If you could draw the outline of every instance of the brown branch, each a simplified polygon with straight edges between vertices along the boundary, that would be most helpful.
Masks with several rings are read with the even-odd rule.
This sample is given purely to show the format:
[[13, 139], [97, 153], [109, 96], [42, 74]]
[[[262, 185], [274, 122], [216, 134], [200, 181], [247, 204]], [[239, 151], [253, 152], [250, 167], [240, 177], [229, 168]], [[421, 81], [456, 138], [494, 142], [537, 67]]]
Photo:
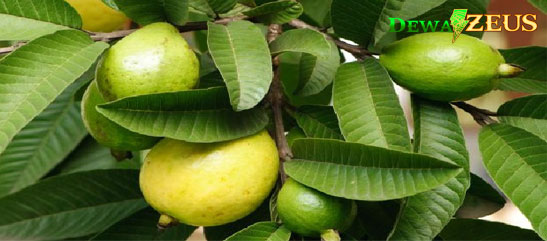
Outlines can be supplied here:
[[474, 106], [464, 102], [452, 102], [451, 104], [461, 109], [470, 114], [477, 123], [482, 126], [494, 123], [498, 122], [491, 118], [491, 116], [497, 116], [497, 113], [484, 109], [478, 108]]

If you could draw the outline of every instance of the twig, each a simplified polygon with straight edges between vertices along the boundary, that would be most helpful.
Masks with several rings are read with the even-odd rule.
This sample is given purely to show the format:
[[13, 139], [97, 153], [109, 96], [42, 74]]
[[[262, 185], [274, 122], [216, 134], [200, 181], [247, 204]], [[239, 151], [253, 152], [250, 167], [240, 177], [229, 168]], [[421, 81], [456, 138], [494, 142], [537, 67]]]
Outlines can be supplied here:
[[478, 108], [474, 106], [464, 102], [452, 102], [451, 104], [458, 107], [459, 108], [470, 114], [477, 123], [482, 126], [494, 123], [498, 122], [491, 118], [491, 116], [497, 116], [497, 113], [484, 109]]

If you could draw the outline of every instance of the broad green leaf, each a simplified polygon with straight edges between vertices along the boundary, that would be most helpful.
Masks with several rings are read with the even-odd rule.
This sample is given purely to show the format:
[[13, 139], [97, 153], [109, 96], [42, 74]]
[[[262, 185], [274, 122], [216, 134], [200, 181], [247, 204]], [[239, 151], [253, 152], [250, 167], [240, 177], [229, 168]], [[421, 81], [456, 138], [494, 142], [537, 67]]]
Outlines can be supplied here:
[[456, 240], [460, 241], [465, 240], [472, 240], [476, 241], [481, 240], [494, 240], [498, 241], [503, 240], [542, 240], [532, 230], [524, 229], [502, 223], [476, 219], [453, 219], [445, 228], [440, 235], [442, 239], [447, 241], [452, 240]]
[[542, 0], [528, 0], [528, 2], [540, 10], [545, 14], [547, 14], [547, 2]]
[[[300, 0], [299, 3], [303, 5], [304, 11], [300, 18], [309, 23], [318, 26], [322, 28], [330, 27], [331, 23], [330, 13], [331, 9], [330, 7], [332, 3], [333, 0]], [[324, 7], [328, 5], [329, 7]]]
[[64, 175], [50, 178], [10, 195], [0, 199], [0, 238], [4, 240], [59, 240], [64, 238], [77, 237], [95, 233], [103, 230], [146, 206], [139, 189], [137, 170], [101, 170]]
[[[176, 0], [114, 0], [115, 3], [121, 11], [135, 22], [141, 25], [145, 25], [156, 22], [165, 22], [167, 18], [162, 2], [164, 1], [171, 2]], [[179, 16], [173, 12], [171, 14], [172, 17]], [[184, 4], [182, 3], [173, 3], [179, 6]], [[184, 0], [180, 0], [179, 2], [185, 2]], [[175, 11], [177, 10], [173, 9], [169, 11]]]
[[72, 30], [63, 30], [50, 35], [43, 36], [28, 43], [0, 60], [0, 154], [4, 150], [15, 134], [43, 110], [71, 83], [85, 72], [89, 68], [108, 45], [102, 42], [94, 43], [85, 33]]
[[188, 0], [190, 9], [203, 13], [208, 16], [214, 16], [215, 14], [214, 12], [209, 5], [207, 1], [208, 0]]
[[259, 28], [252, 23], [247, 21], [234, 21], [226, 26], [218, 24], [208, 23], [208, 40], [209, 51], [217, 67], [220, 71], [228, 89], [231, 104], [234, 110], [239, 111], [250, 109], [258, 104], [264, 97], [268, 90], [273, 77], [272, 68], [272, 63], [269, 50], [264, 36]]
[[300, 139], [305, 138], [307, 137], [303, 130], [300, 128], [298, 127], [294, 127], [290, 129], [287, 134], [286, 137], [289, 147], [292, 147], [292, 145], [296, 139]]
[[215, 13], [223, 13], [227, 12], [233, 8], [234, 8], [237, 2], [237, 0], [206, 0], [211, 8]]
[[455, 215], [459, 218], [477, 218], [489, 215], [494, 213], [499, 210], [503, 208], [506, 202], [504, 198], [498, 192], [498, 191], [480, 177], [472, 173], [471, 174], [471, 184], [466, 194], [464, 202]]
[[547, 158], [547, 142], [528, 132], [518, 128], [503, 124], [494, 124], [482, 128], [479, 137], [479, 145], [485, 167], [489, 174], [497, 185], [528, 219], [531, 223], [535, 230], [543, 239], [547, 239], [547, 202], [545, 198], [547, 197]]
[[251, 7], [249, 7], [243, 4], [237, 3], [236, 4], [232, 9], [225, 13], [219, 14], [218, 15], [219, 18], [242, 17], [243, 13], [251, 9]]
[[515, 126], [528, 131], [538, 136], [547, 142], [547, 95], [543, 95], [534, 95], [520, 98], [507, 102], [501, 106], [499, 108], [497, 112], [499, 120], [504, 123]]
[[376, 45], [390, 29], [390, 18], [399, 17], [402, 10], [405, 4], [405, 0], [385, 0], [385, 3], [382, 9], [374, 28], [373, 37], [374, 38], [371, 42]]
[[361, 62], [346, 63], [340, 66], [335, 78], [333, 92], [333, 101], [334, 109], [340, 121], [340, 128], [344, 136], [347, 141], [406, 151], [410, 151], [411, 147], [406, 120], [393, 86], [393, 84], [386, 70], [381, 66], [377, 60], [369, 58]]
[[448, 0], [430, 0], [426, 1], [418, 0], [406, 0], [404, 1], [403, 2], [403, 6], [397, 14], [392, 16], [392, 17], [401, 18], [405, 20], [408, 20], [416, 17], [434, 8], [439, 6], [447, 1]]
[[153, 209], [148, 207], [124, 219], [93, 237], [89, 240], [186, 240], [194, 231], [197, 227], [190, 226], [183, 224], [179, 224], [173, 227], [170, 227], [165, 230], [159, 230], [156, 226], [160, 216], [158, 212]]
[[[284, 24], [289, 22], [294, 19], [298, 18], [303, 12], [303, 8], [301, 4], [295, 1], [286, 0], [282, 0], [264, 4], [244, 12], [243, 12], [246, 16], [253, 17], [257, 17], [262, 22], [266, 24]], [[323, 8], [327, 8], [327, 6], [323, 6]]]
[[297, 122], [299, 127], [303, 130], [306, 136], [314, 138], [337, 139], [343, 140], [338, 124], [338, 120], [331, 106], [304, 106], [295, 111], [290, 114], [295, 118]]
[[285, 163], [285, 171], [292, 178], [306, 185], [330, 195], [358, 200], [387, 200], [405, 197], [429, 190], [445, 183], [460, 173], [462, 169], [450, 163], [428, 156], [354, 143], [343, 142], [338, 140], [318, 139], [299, 139], [294, 141], [292, 148], [295, 159]]
[[415, 127], [414, 138], [414, 152], [431, 156], [447, 162], [451, 162], [463, 167], [464, 171], [452, 178], [446, 183], [431, 190], [409, 197], [405, 199], [393, 230], [387, 240], [433, 240], [449, 221], [463, 203], [466, 192], [470, 184], [469, 157], [465, 144], [465, 139], [455, 111], [448, 103], [429, 101], [413, 95], [413, 114]]
[[340, 56], [338, 48], [333, 42], [329, 41], [330, 46], [330, 54], [324, 59], [307, 53], [303, 53], [300, 59], [300, 77], [299, 84], [301, 85], [296, 92], [297, 95], [308, 96], [318, 94], [333, 82], [337, 69], [340, 64]]
[[270, 221], [269, 198], [266, 198], [264, 202], [253, 212], [249, 215], [245, 217], [234, 222], [219, 226], [205, 227], [204, 232], [207, 240], [224, 240], [235, 233], [246, 228], [251, 225], [260, 222]]
[[20, 131], [8, 145], [6, 149], [0, 156], [0, 197], [17, 191], [36, 182], [64, 159], [78, 144], [87, 134], [86, 130], [81, 119], [80, 110], [80, 103], [74, 101], [73, 95], [85, 81], [79, 81], [69, 86], [64, 92], [39, 115]]
[[184, 25], [186, 22], [188, 18], [189, 4], [189, 0], [163, 0], [163, 6], [167, 20], [172, 23], [178, 25]]
[[547, 66], [547, 47], [532, 46], [530, 47], [525, 47], [510, 49], [500, 50], [507, 63], [515, 64], [524, 67], [526, 70], [518, 76], [513, 78], [502, 79], [498, 88], [502, 90], [511, 91], [515, 91], [531, 93], [547, 93], [547, 68], [544, 67]]
[[331, 52], [331, 46], [324, 36], [320, 33], [316, 31], [309, 29], [295, 29], [284, 32], [277, 39], [270, 43], [270, 49], [272, 54], [279, 54], [283, 52], [298, 52], [307, 53], [318, 57], [322, 59], [325, 59], [329, 57]]
[[222, 87], [215, 87], [208, 89], [198, 89], [185, 91], [138, 96], [126, 98], [98, 106], [98, 111], [116, 123], [132, 131], [150, 136], [165, 137], [192, 142], [209, 143], [230, 140], [254, 134], [264, 129], [268, 122], [268, 117], [263, 109], [257, 108], [240, 112], [233, 111], [229, 104], [226, 88]]
[[58, 30], [72, 28], [80, 28], [82, 24], [79, 14], [64, 0], [0, 0], [0, 41], [9, 40], [30, 40], [40, 36], [52, 33]]
[[290, 239], [291, 233], [288, 229], [274, 222], [260, 222], [252, 225], [242, 230], [227, 238], [226, 241], [237, 241], [241, 240], [252, 241], [261, 241], [265, 240], [270, 241], [287, 241]]
[[511, 91], [527, 93], [541, 93], [543, 94], [547, 93], [547, 85], [545, 82], [527, 79], [513, 78], [507, 79], [501, 79], [497, 89], [505, 91]]

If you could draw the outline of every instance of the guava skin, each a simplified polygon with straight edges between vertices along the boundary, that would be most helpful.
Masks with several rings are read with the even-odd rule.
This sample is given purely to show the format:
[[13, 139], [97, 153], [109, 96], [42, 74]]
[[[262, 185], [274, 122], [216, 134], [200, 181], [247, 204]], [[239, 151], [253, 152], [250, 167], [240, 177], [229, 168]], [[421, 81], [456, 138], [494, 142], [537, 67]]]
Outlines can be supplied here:
[[66, 0], [78, 13], [81, 16], [83, 25], [82, 29], [89, 31], [98, 32], [110, 32], [121, 28], [129, 19], [121, 12], [115, 10], [109, 7], [100, 0]]
[[[214, 226], [221, 225], [235, 221], [248, 215], [256, 209], [268, 196], [275, 184], [278, 176], [279, 160], [275, 143], [265, 130], [254, 135], [230, 141], [215, 143], [191, 143], [166, 138], [158, 143], [148, 154], [140, 172], [140, 188], [147, 202], [164, 217], [167, 215], [183, 223], [195, 226]], [[161, 224], [169, 221], [164, 221], [160, 219]]]
[[287, 179], [278, 194], [277, 201], [277, 210], [280, 218], [285, 226], [290, 230], [301, 235], [311, 237], [319, 237], [324, 230], [333, 229], [340, 231], [344, 231], [352, 225], [357, 213], [357, 207], [355, 202], [351, 200], [330, 196], [309, 187], [303, 185], [292, 179]]
[[462, 101], [477, 97], [489, 92], [497, 86], [499, 82], [498, 67], [506, 61], [498, 51], [479, 39], [463, 34], [452, 44], [452, 33], [442, 32], [434, 32], [413, 35], [395, 42], [385, 47], [380, 56], [380, 62], [388, 71], [396, 83], [416, 94], [427, 99], [439, 101]]
[[186, 41], [179, 33], [177, 29], [168, 23], [154, 23], [146, 26], [125, 37], [109, 49], [101, 61], [97, 71], [97, 81], [101, 92], [106, 100], [111, 101], [130, 96], [179, 91], [191, 89], [196, 86], [199, 76], [199, 63], [195, 53], [191, 50]]
[[147, 136], [132, 132], [110, 120], [96, 111], [96, 106], [106, 102], [100, 94], [95, 81], [90, 83], [83, 96], [81, 106], [81, 114], [85, 126], [93, 138], [100, 144], [111, 148], [115, 150], [126, 151], [134, 151], [148, 149], [155, 145], [159, 140], [159, 138]]

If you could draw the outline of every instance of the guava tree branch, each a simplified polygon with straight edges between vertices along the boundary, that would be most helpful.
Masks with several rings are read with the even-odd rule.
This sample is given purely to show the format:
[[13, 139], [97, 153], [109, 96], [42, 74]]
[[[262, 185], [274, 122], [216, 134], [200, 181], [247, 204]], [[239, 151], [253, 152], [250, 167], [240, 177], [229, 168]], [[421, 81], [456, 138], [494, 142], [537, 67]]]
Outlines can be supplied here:
[[479, 108], [464, 102], [452, 102], [451, 104], [461, 109], [470, 114], [477, 123], [482, 126], [494, 123], [498, 122], [491, 118], [491, 116], [497, 116], [497, 113], [484, 109]]

